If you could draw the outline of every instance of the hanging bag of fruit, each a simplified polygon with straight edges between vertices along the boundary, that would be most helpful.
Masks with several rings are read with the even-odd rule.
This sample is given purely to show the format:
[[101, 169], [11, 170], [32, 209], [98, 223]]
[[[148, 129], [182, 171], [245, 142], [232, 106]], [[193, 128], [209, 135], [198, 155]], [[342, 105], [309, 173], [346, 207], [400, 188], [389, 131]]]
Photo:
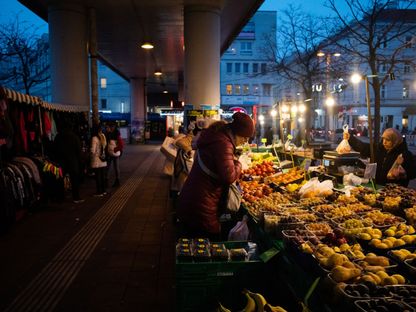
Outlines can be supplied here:
[[[348, 141], [349, 140], [343, 139], [340, 143], [336, 149], [336, 152], [339, 154], [345, 154], [351, 152], [351, 147]], [[344, 133], [348, 133], [348, 126], [347, 124], [343, 126]]]
[[407, 174], [405, 170], [402, 166], [403, 161], [404, 161], [402, 154], [399, 154], [394, 163], [389, 171], [387, 175], [387, 178], [390, 180], [400, 180], [405, 179], [407, 178]]

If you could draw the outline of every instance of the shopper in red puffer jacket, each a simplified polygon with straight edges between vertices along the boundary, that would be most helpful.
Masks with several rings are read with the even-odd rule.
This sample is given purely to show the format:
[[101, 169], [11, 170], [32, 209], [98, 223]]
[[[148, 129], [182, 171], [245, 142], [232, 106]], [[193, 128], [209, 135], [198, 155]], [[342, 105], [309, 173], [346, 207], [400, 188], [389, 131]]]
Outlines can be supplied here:
[[215, 122], [208, 128], [202, 131], [197, 143], [197, 157], [201, 159], [203, 164], [219, 178], [214, 178], [205, 173], [200, 164], [196, 159], [192, 168], [179, 196], [178, 214], [177, 214], [182, 231], [181, 235], [189, 237], [207, 237], [213, 239], [220, 239], [221, 227], [219, 220], [219, 215], [222, 209], [224, 194], [228, 190], [228, 186], [239, 178], [241, 173], [241, 165], [236, 154], [236, 147], [248, 141], [248, 139], [254, 135], [254, 125], [252, 119], [246, 114], [238, 112], [233, 115], [233, 120], [230, 124], [222, 121]]

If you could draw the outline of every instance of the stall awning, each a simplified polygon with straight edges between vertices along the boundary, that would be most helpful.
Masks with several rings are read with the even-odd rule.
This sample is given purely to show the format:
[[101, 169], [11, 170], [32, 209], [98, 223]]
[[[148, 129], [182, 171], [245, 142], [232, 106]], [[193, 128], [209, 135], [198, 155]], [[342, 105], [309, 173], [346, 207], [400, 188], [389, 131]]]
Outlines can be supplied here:
[[12, 101], [16, 101], [20, 103], [24, 103], [34, 105], [39, 105], [42, 103], [42, 99], [38, 97], [20, 93], [11, 89], [6, 88], [2, 87], [3, 91], [3, 92], [6, 96], [6, 98], [12, 100]]
[[53, 110], [65, 112], [86, 112], [90, 109], [88, 107], [82, 106], [64, 104], [56, 103], [51, 103], [43, 101], [42, 99], [38, 97], [25, 94], [0, 86], [0, 94], [7, 99], [15, 102], [24, 103], [29, 105], [40, 106], [48, 110]]

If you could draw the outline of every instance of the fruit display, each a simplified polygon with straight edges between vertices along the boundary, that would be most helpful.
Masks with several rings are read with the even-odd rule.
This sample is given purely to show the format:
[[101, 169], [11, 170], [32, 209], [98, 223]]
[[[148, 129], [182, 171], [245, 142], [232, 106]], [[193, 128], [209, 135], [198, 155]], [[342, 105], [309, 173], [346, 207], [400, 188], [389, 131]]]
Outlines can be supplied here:
[[319, 237], [320, 236], [325, 236], [328, 234], [334, 232], [328, 223], [321, 222], [323, 223], [310, 223], [305, 226], [307, 230]]
[[404, 209], [406, 218], [409, 223], [409, 224], [414, 225], [416, 224], [416, 205], [411, 208]]
[[[256, 312], [260, 311], [273, 312], [287, 312], [285, 309], [279, 306], [273, 306], [269, 303], [267, 301], [263, 295], [259, 293], [252, 292], [246, 289], [241, 292], [246, 298], [246, 302], [245, 306], [242, 311], [247, 312]], [[232, 311], [224, 307], [220, 302], [216, 311], [219, 312], [230, 312]]]
[[240, 181], [240, 186], [242, 190], [242, 195], [243, 203], [245, 202], [252, 203], [264, 197], [269, 195], [273, 192], [272, 188], [268, 185], [266, 184], [260, 183], [257, 181]]
[[367, 300], [357, 300], [355, 303], [358, 308], [362, 311], [367, 311], [388, 312], [410, 312], [414, 310], [411, 307], [405, 303], [397, 300], [385, 299], [369, 299]]
[[354, 203], [358, 203], [358, 200], [354, 195], [348, 196], [344, 194], [340, 194], [342, 195], [339, 195], [335, 202], [339, 204], [345, 204]]
[[400, 261], [404, 261], [410, 259], [415, 259], [416, 257], [416, 253], [406, 249], [399, 249], [395, 250], [389, 251], [389, 255], [393, 258]]
[[267, 196], [264, 196], [253, 202], [249, 202], [243, 201], [250, 213], [257, 218], [261, 218], [261, 211], [266, 212], [266, 211], [271, 212], [277, 212], [281, 209], [277, 206], [282, 203], [289, 203], [290, 199], [286, 195], [279, 193], [275, 192]]
[[288, 172], [284, 173], [279, 173], [275, 175], [268, 177], [265, 182], [268, 183], [274, 183], [278, 185], [286, 184], [290, 184], [294, 182], [299, 180], [304, 179], [304, 173], [303, 169], [295, 168], [290, 168]]
[[242, 171], [243, 176], [244, 175], [255, 176], [259, 176], [264, 177], [272, 175], [275, 173], [274, 164], [272, 161], [263, 161], [260, 163], [258, 163], [248, 169]]
[[362, 275], [355, 281], [358, 283], [371, 283], [375, 285], [383, 286], [392, 285], [399, 285], [404, 284], [406, 283], [406, 279], [402, 275], [398, 274], [388, 274], [385, 270], [381, 269], [376, 272], [366, 272]]
[[369, 212], [365, 214], [365, 218], [366, 217], [370, 218], [375, 226], [382, 227], [387, 227], [405, 222], [405, 220], [390, 213], [378, 211], [379, 210], [375, 210]]
[[338, 225], [340, 229], [342, 229], [344, 235], [351, 236], [358, 235], [356, 234], [362, 233], [363, 229], [372, 225], [371, 220], [370, 222], [364, 219], [360, 219], [359, 217], [354, 217], [349, 219], [348, 219]]
[[392, 298], [393, 296], [387, 287], [380, 286], [376, 286], [372, 283], [360, 284], [344, 284], [340, 283], [338, 287], [343, 293], [350, 297], [361, 298]]

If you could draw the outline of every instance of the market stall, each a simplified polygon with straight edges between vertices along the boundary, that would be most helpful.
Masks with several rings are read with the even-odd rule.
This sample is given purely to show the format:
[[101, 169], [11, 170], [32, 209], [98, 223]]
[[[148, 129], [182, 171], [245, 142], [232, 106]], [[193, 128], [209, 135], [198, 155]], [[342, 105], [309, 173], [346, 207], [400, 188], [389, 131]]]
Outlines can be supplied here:
[[[413, 311], [416, 307], [416, 232], [414, 226], [416, 218], [416, 191], [396, 184], [376, 185], [367, 179], [345, 172], [344, 184], [338, 184], [327, 171], [328, 166], [313, 167], [307, 162], [289, 169], [280, 168], [278, 159], [269, 152], [258, 153], [247, 150], [242, 160], [245, 168], [240, 184], [243, 200], [241, 209], [249, 218], [250, 238], [257, 246], [256, 256], [244, 258], [245, 262], [239, 263], [237, 274], [233, 266], [234, 260], [230, 255], [229, 242], [204, 244], [202, 249], [195, 248], [195, 242], [177, 242], [177, 266], [179, 283], [196, 279], [186, 279], [182, 273], [183, 265], [197, 275], [203, 271], [210, 272], [211, 289], [201, 284], [199, 290], [208, 291], [198, 298], [199, 302], [217, 302], [219, 311], [247, 309], [246, 289], [263, 294], [267, 301], [292, 311]], [[266, 301], [256, 301], [257, 311], [271, 311], [271, 307], [266, 307]], [[251, 268], [257, 268], [254, 273], [258, 276], [250, 280], [242, 280], [239, 276], [249, 275]], [[218, 277], [229, 276], [227, 283]], [[183, 295], [184, 287], [177, 290]], [[250, 250], [246, 242], [245, 251]]]

